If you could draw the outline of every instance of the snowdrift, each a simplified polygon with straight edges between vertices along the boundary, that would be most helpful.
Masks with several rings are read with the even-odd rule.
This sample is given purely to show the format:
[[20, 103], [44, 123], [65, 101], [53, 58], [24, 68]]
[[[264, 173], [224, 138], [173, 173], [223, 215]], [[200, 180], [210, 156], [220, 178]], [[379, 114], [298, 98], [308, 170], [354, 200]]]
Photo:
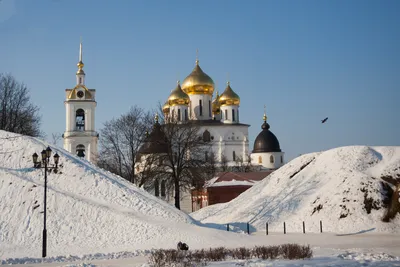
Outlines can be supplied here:
[[[197, 226], [195, 221], [186, 214], [121, 178], [105, 171], [84, 160], [80, 159], [64, 150], [50, 145], [53, 151], [60, 155], [60, 167], [58, 173], [49, 173], [48, 178], [47, 209], [47, 227], [48, 243], [47, 256], [52, 257], [62, 255], [82, 255], [94, 253], [106, 253], [156, 248], [175, 248], [179, 241], [187, 242], [192, 248], [226, 245], [228, 240], [232, 245], [241, 243], [250, 237]], [[43, 220], [44, 174], [43, 169], [32, 169], [32, 153], [40, 153], [48, 144], [38, 139], [0, 131], [0, 258], [15, 257], [41, 257]]]
[[283, 223], [286, 223], [287, 232], [303, 232], [302, 222], [305, 222], [306, 232], [320, 232], [320, 220], [324, 232], [352, 233], [372, 231], [383, 232], [400, 232], [400, 213], [389, 224], [381, 221], [386, 210], [385, 205], [385, 196], [387, 191], [381, 177], [388, 176], [400, 178], [400, 147], [382, 147], [351, 146], [337, 148], [322, 152], [303, 155], [291, 161], [228, 203], [219, 204], [207, 207], [191, 214], [192, 217], [204, 223], [214, 223], [221, 224], [226, 223], [237, 224], [250, 223], [251, 227], [264, 232], [268, 221], [270, 231], [283, 232]]

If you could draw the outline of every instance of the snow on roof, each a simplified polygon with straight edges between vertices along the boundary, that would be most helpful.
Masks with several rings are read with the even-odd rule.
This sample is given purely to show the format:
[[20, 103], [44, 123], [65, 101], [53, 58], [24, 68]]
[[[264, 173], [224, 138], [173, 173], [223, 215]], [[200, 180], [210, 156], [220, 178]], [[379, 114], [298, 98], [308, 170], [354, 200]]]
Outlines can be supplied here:
[[385, 191], [380, 178], [384, 175], [390, 175], [400, 178], [400, 146], [383, 147], [349, 146], [332, 149], [324, 152], [312, 153], [298, 157], [272, 173], [268, 178], [257, 183], [236, 198], [227, 203], [209, 206], [190, 214], [195, 218], [204, 223], [211, 223], [248, 222], [261, 231], [265, 230], [265, 225], [267, 221], [271, 231], [282, 231], [282, 225], [285, 221], [289, 232], [302, 232], [302, 222], [305, 221], [307, 231], [318, 232], [320, 219], [323, 223], [323, 231], [340, 232], [356, 232], [372, 228], [376, 231], [385, 232], [400, 232], [400, 218], [399, 214], [391, 223], [385, 223], [381, 221], [386, 209], [383, 202]]
[[271, 173], [273, 172], [271, 171], [266, 171], [264, 172], [226, 172], [218, 173], [216, 177], [213, 178], [206, 182], [206, 187], [210, 187], [231, 186], [251, 186], [255, 183], [263, 179]]

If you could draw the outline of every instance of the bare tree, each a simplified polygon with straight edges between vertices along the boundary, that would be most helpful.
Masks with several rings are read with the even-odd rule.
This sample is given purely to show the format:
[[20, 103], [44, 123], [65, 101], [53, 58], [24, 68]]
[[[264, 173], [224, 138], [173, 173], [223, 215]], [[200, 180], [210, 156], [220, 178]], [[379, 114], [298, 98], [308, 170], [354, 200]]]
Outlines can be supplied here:
[[201, 127], [192, 121], [183, 121], [179, 122], [175, 120], [170, 120], [161, 127], [166, 137], [168, 147], [168, 151], [161, 162], [159, 170], [160, 175], [166, 180], [169, 187], [174, 189], [174, 193], [175, 207], [180, 209], [180, 203], [181, 191], [188, 190], [194, 186], [204, 185], [205, 180], [213, 176], [212, 172], [216, 169], [210, 166], [216, 161], [208, 159], [212, 154], [211, 142], [204, 141], [200, 132]]
[[39, 108], [33, 104], [31, 102], [28, 88], [23, 83], [19, 83], [11, 74], [0, 74], [0, 129], [3, 130], [30, 136], [43, 136], [43, 134], [40, 130], [41, 118], [39, 114]]
[[251, 159], [249, 155], [246, 155], [245, 159], [241, 156], [236, 157], [235, 164], [235, 170], [238, 172], [248, 172], [252, 171], [253, 167], [251, 163]]
[[99, 155], [98, 165], [103, 168], [115, 173], [134, 183], [135, 181], [135, 166], [137, 153], [144, 140], [146, 129], [151, 123], [151, 114], [136, 106], [134, 106], [126, 113], [122, 115], [117, 119], [113, 119], [104, 123], [104, 127], [100, 131], [100, 143], [101, 147]]
[[221, 159], [220, 166], [221, 171], [225, 172], [228, 171], [228, 161], [225, 155], [222, 155]]
[[57, 146], [59, 142], [62, 138], [62, 134], [60, 133], [52, 133], [52, 141], [51, 141], [53, 145]]

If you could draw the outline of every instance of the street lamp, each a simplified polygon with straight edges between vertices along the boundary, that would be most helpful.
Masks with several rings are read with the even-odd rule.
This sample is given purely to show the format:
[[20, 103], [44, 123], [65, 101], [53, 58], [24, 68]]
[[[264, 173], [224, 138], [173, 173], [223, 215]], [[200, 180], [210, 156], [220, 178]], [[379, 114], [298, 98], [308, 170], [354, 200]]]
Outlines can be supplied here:
[[[53, 169], [55, 173], [57, 172], [59, 157], [57, 153], [53, 156], [54, 160], [55, 166], [51, 167], [48, 166], [52, 151], [50, 147], [47, 147], [47, 149], [42, 151], [41, 153], [42, 161], [38, 161], [38, 155], [35, 153], [32, 155], [34, 167], [35, 168], [43, 168], [45, 169], [44, 192], [44, 223], [43, 234], [42, 253], [42, 257], [45, 258], [46, 257], [47, 245], [47, 240], [46, 219], [46, 212], [47, 184], [47, 173], [48, 169]], [[42, 163], [44, 166], [42, 167]]]

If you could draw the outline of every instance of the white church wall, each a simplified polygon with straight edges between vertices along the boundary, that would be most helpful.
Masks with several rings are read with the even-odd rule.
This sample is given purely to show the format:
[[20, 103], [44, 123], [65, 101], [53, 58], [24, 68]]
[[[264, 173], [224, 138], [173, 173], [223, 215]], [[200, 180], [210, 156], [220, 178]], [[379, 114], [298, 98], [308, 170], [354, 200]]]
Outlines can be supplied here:
[[[284, 152], [265, 152], [263, 153], [252, 153], [251, 156], [251, 160], [252, 164], [256, 165], [260, 165], [265, 168], [270, 169], [275, 169], [279, 168], [284, 165]], [[271, 162], [271, 155], [273, 158], [273, 162]]]
[[[190, 106], [189, 116], [191, 119], [198, 120], [211, 120], [212, 118], [212, 105], [211, 100], [212, 102], [212, 96], [207, 94], [191, 94], [193, 95], [189, 95], [191, 104], [190, 102], [189, 108]], [[200, 110], [199, 103], [200, 99], [202, 102], [202, 115], [200, 115]]]

